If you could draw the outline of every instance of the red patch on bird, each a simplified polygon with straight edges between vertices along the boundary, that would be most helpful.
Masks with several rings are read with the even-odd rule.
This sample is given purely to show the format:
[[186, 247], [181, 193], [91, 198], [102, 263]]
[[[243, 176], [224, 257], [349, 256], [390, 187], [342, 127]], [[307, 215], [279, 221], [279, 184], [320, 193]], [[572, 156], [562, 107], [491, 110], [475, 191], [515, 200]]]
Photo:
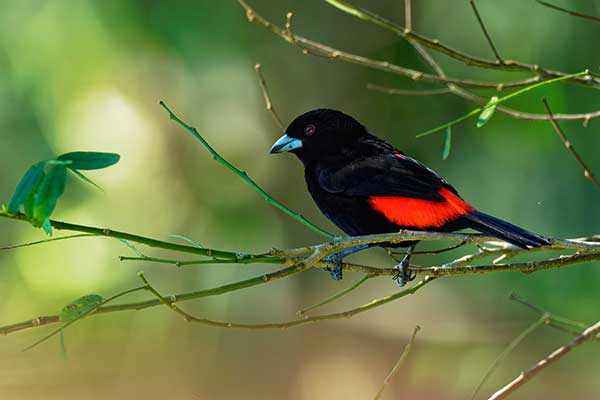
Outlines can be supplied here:
[[397, 158], [404, 159], [406, 159], [406, 156], [400, 153], [394, 153], [393, 156]]
[[397, 225], [405, 227], [428, 228], [440, 227], [459, 218], [462, 215], [475, 211], [475, 208], [463, 200], [457, 195], [444, 187], [437, 192], [447, 201], [441, 202], [413, 198], [392, 196], [373, 196], [369, 197], [369, 202], [372, 208], [381, 213], [389, 220]]

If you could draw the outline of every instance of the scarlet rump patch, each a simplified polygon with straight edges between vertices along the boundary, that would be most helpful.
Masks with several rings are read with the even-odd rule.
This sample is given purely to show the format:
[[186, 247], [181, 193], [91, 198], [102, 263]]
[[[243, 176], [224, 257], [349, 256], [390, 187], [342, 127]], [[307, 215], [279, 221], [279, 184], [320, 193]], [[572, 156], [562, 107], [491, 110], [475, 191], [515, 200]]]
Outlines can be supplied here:
[[447, 201], [443, 202], [439, 202], [414, 198], [391, 196], [373, 196], [369, 197], [369, 202], [373, 209], [380, 212], [389, 220], [401, 226], [422, 228], [439, 227], [457, 219], [463, 215], [475, 211], [473, 207], [452, 192], [444, 187], [437, 192]]

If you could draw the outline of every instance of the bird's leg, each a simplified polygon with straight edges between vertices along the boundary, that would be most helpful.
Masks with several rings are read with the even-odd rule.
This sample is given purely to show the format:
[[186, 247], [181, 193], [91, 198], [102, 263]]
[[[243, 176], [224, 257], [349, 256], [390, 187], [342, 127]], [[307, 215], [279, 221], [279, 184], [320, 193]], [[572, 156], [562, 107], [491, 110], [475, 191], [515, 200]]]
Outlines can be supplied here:
[[328, 267], [323, 268], [330, 273], [332, 279], [337, 280], [341, 280], [343, 277], [343, 265], [342, 261], [344, 257], [370, 247], [371, 246], [367, 244], [366, 244], [348, 248], [332, 254], [323, 258], [322, 261], [332, 263], [334, 268]]
[[397, 285], [401, 287], [405, 286], [407, 282], [414, 280], [416, 277], [416, 273], [411, 273], [407, 270], [409, 266], [410, 259], [417, 244], [413, 244], [407, 248], [406, 254], [400, 262], [394, 267], [397, 271], [392, 280], [396, 281]]

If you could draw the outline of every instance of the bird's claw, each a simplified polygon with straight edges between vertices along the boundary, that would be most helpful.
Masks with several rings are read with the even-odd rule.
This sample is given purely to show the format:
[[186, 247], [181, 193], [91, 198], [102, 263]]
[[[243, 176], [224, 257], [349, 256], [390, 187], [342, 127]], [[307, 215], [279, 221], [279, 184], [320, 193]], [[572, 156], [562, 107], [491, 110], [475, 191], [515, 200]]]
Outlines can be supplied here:
[[396, 282], [399, 287], [405, 286], [407, 282], [413, 281], [416, 277], [416, 272], [408, 270], [409, 264], [409, 260], [404, 258], [401, 262], [394, 267], [398, 271], [393, 275], [392, 279]]
[[343, 267], [342, 262], [340, 259], [331, 260], [334, 266], [333, 268], [331, 267], [325, 267], [325, 270], [329, 272], [333, 280], [342, 280], [343, 278]]

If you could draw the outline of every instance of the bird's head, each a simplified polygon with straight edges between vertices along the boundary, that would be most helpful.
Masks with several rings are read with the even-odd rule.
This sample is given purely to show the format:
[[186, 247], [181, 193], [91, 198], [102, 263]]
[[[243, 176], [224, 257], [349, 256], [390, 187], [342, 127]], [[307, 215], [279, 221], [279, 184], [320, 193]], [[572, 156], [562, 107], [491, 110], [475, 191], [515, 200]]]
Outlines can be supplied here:
[[303, 114], [296, 118], [287, 128], [284, 135], [273, 144], [270, 153], [292, 152], [305, 164], [329, 156], [338, 154], [351, 143], [366, 134], [366, 128], [349, 115], [339, 111], [330, 109], [316, 109]]

